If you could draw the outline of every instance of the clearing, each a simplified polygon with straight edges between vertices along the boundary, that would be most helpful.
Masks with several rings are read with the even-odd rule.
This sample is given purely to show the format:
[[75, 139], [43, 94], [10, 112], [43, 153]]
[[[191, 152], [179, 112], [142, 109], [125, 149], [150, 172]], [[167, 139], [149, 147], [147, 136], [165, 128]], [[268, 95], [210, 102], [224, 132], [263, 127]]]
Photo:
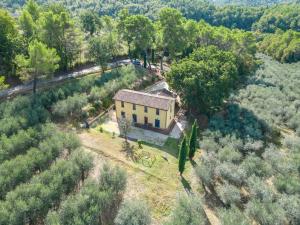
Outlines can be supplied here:
[[97, 166], [105, 162], [109, 162], [118, 165], [126, 170], [128, 175], [128, 184], [125, 198], [135, 198], [146, 201], [150, 207], [153, 220], [153, 224], [157, 225], [162, 223], [170, 213], [175, 203], [177, 194], [184, 191], [191, 192], [198, 192], [202, 193], [193, 172], [191, 163], [187, 161], [186, 168], [182, 180], [178, 173], [178, 162], [177, 158], [178, 144], [178, 140], [169, 138], [163, 147], [144, 144], [140, 150], [136, 142], [129, 141], [130, 149], [133, 150], [129, 155], [124, 149], [124, 139], [116, 137], [109, 133], [104, 132], [102, 133], [94, 129], [90, 129], [92, 130], [79, 132], [79, 136], [85, 150], [96, 153], [96, 162]]

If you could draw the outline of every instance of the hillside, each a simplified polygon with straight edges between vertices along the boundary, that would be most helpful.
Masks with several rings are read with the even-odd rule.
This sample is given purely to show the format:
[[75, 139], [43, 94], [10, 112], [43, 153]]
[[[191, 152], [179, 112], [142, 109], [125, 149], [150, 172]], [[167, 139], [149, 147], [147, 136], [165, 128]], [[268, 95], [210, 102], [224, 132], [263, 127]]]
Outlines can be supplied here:
[[277, 4], [273, 1], [258, 6], [259, 1], [219, 1], [214, 4], [201, 0], [152, 0], [96, 1], [62, 0], [57, 0], [2, 1], [0, 11], [0, 142], [0, 225], [230, 225], [299, 225], [300, 217], [300, 35], [300, 4]]

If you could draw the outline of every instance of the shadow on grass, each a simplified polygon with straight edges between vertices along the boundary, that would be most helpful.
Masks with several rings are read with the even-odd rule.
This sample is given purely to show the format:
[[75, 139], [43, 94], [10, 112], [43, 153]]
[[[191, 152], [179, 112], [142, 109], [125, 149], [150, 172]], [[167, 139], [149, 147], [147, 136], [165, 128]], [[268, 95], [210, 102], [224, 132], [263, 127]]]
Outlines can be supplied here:
[[186, 192], [191, 193], [192, 189], [188, 181], [182, 176], [181, 177], [181, 182]]
[[[176, 158], [178, 158], [178, 151], [179, 147], [178, 146], [181, 140], [169, 137], [166, 141], [164, 145], [163, 146], [159, 146], [157, 145], [144, 142], [143, 141], [143, 145], [150, 146], [148, 147], [153, 147], [159, 150], [172, 156]], [[167, 160], [167, 157], [163, 157], [166, 158]]]
[[189, 160], [191, 164], [194, 168], [198, 165], [196, 161], [192, 159]]

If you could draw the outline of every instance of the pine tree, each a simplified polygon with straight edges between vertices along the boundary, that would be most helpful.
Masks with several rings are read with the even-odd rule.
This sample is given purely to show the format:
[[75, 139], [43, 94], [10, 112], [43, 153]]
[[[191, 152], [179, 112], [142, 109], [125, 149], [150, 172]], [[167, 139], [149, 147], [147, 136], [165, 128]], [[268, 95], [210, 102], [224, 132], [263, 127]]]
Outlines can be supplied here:
[[184, 172], [186, 159], [187, 155], [187, 144], [186, 137], [184, 137], [180, 146], [179, 159], [179, 171], [181, 176], [183, 172]]
[[191, 160], [194, 156], [196, 151], [197, 145], [197, 123], [195, 119], [193, 126], [192, 125], [192, 129], [189, 141], [189, 157]]

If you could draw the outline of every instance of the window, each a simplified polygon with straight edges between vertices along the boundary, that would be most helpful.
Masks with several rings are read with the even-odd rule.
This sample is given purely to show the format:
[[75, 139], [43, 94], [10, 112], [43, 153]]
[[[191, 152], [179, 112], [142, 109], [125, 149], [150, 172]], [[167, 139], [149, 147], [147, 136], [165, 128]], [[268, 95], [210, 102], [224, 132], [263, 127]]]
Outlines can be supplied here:
[[160, 120], [156, 119], [155, 122], [155, 126], [156, 128], [160, 128]]
[[125, 118], [126, 117], [125, 112], [122, 111], [121, 114], [122, 118]]
[[159, 115], [160, 114], [160, 110], [158, 109], [156, 109], [156, 115]]
[[148, 123], [148, 117], [144, 117], [144, 124], [147, 125]]
[[133, 123], [137, 123], [137, 115], [136, 114], [132, 114], [132, 119]]
[[124, 108], [124, 102], [122, 100], [121, 105], [121, 107]]
[[148, 111], [148, 107], [146, 106], [144, 106], [144, 112], [147, 113]]
[[133, 104], [133, 110], [136, 110], [136, 104]]

